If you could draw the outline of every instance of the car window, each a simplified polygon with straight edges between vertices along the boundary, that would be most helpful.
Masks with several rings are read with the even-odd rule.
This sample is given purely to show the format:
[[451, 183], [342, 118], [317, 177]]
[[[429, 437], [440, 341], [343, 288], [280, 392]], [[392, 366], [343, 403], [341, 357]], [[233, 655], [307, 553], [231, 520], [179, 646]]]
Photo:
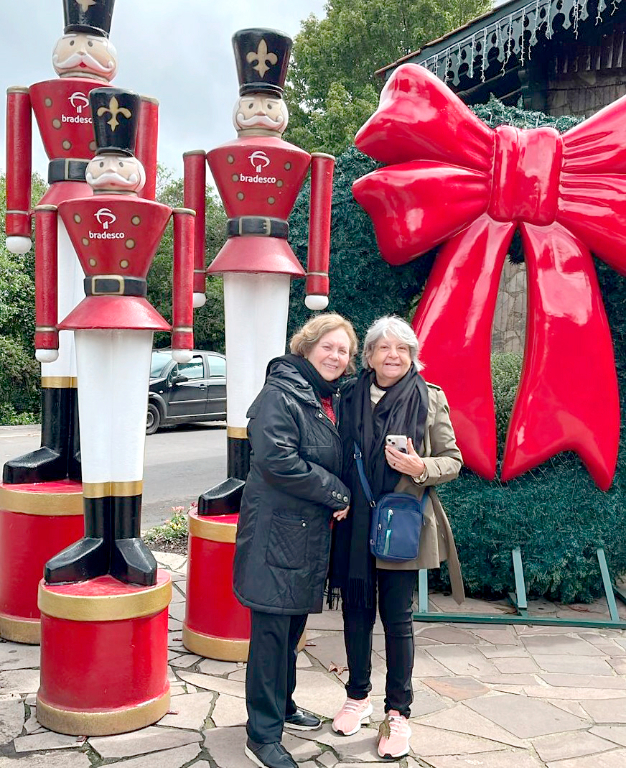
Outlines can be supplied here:
[[164, 352], [152, 351], [151, 368], [150, 374], [151, 378], [156, 378], [161, 376], [165, 367], [171, 360], [171, 352]]
[[209, 356], [208, 358], [211, 377], [226, 377], [226, 360], [223, 358], [215, 356]]
[[189, 380], [205, 378], [204, 371], [203, 361], [201, 357], [193, 357], [189, 363], [179, 364], [178, 367], [178, 373], [186, 376]]

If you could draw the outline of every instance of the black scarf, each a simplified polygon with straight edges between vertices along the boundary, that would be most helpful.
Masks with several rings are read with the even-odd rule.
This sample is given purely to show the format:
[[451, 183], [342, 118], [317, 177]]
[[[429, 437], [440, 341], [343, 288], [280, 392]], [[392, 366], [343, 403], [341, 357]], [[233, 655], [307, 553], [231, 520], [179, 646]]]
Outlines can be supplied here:
[[366, 475], [376, 499], [387, 493], [393, 492], [401, 476], [386, 461], [384, 449], [386, 434], [406, 435], [411, 438], [418, 453], [423, 441], [428, 410], [428, 392], [426, 383], [412, 365], [407, 374], [389, 389], [373, 409], [371, 402], [371, 385], [375, 380], [373, 371], [363, 371], [352, 387], [348, 388], [343, 397], [342, 436], [344, 443], [344, 479], [352, 494], [350, 513], [346, 519], [335, 526], [330, 581], [332, 602], [332, 589], [341, 588], [347, 605], [372, 606], [374, 598], [374, 560], [369, 551], [370, 508], [360, 482], [354, 456], [354, 441], [361, 447]]
[[337, 393], [339, 389], [339, 385], [338, 381], [329, 381], [325, 380], [313, 365], [305, 358], [301, 356], [292, 354], [287, 354], [281, 357], [273, 359], [268, 366], [268, 373], [273, 363], [280, 361], [286, 362], [293, 366], [311, 386], [315, 394], [318, 399], [329, 397]]

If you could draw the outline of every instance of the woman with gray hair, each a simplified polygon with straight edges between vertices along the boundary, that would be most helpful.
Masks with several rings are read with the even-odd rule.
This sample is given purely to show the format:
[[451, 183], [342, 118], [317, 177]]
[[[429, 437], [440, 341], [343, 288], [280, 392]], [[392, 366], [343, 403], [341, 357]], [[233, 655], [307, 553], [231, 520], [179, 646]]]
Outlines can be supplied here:
[[[331, 592], [341, 596], [344, 622], [344, 635], [349, 671], [346, 702], [333, 721], [333, 730], [346, 736], [356, 733], [372, 712], [370, 693], [372, 638], [377, 603], [384, 628], [387, 669], [385, 706], [386, 718], [379, 730], [378, 755], [389, 760], [408, 754], [410, 731], [408, 721], [413, 695], [411, 681], [414, 657], [412, 606], [417, 569], [439, 567], [441, 562], [448, 559], [454, 598], [460, 603], [464, 598], [459, 563], [449, 522], [433, 487], [458, 477], [463, 458], [457, 446], [446, 397], [441, 389], [421, 378], [418, 341], [410, 325], [397, 316], [379, 318], [367, 332], [363, 352], [363, 371], [342, 392], [342, 437], [344, 444], [344, 481], [351, 492], [351, 513], [334, 527], [330, 579]], [[356, 443], [361, 451], [365, 473], [375, 500], [390, 492], [408, 493], [422, 499], [426, 488], [430, 489], [423, 509], [424, 518], [417, 559], [395, 563], [374, 558], [369, 549], [371, 508], [362, 485], [354, 455]], [[387, 436], [396, 436], [396, 444], [406, 442], [406, 453], [390, 445]]]

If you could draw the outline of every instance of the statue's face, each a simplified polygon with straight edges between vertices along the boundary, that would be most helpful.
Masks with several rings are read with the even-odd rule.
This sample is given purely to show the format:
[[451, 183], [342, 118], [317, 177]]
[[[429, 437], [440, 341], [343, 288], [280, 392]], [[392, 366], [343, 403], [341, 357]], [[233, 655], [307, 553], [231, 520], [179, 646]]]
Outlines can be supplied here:
[[53, 52], [52, 61], [56, 72], [61, 76], [81, 76], [90, 75], [108, 81], [112, 80], [117, 70], [117, 55], [114, 47], [107, 38], [81, 33], [64, 35], [57, 43]]
[[137, 158], [119, 154], [105, 154], [94, 157], [89, 163], [86, 170], [86, 180], [95, 192], [138, 192], [143, 188], [146, 179], [144, 167]]
[[233, 122], [237, 131], [262, 128], [282, 134], [288, 124], [288, 110], [283, 99], [265, 94], [255, 93], [240, 97], [235, 106], [233, 116]]

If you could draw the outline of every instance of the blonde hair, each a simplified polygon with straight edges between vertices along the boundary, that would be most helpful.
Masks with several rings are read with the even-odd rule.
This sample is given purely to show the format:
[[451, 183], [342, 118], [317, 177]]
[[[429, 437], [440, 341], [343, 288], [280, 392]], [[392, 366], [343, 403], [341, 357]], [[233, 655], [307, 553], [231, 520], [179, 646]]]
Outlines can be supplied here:
[[290, 353], [303, 357], [307, 356], [325, 334], [340, 329], [344, 330], [348, 336], [350, 359], [345, 373], [354, 373], [356, 369], [354, 361], [358, 348], [358, 342], [352, 323], [335, 312], [318, 315], [310, 320], [290, 339]]

